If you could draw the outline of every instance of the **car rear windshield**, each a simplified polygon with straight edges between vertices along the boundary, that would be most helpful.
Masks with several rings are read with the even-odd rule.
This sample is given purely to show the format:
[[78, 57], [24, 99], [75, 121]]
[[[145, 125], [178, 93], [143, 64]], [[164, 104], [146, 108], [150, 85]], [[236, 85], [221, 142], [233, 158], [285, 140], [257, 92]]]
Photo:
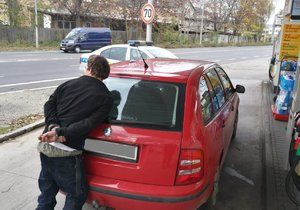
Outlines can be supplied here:
[[114, 100], [114, 104], [109, 118], [111, 124], [121, 124], [138, 127], [167, 130], [181, 130], [182, 127], [184, 92], [184, 85], [182, 84], [143, 80], [123, 78], [118, 78], [110, 77], [104, 81], [110, 91]]
[[169, 51], [165, 49], [159, 48], [147, 48], [146, 50], [156, 58], [177, 58], [174, 54]]

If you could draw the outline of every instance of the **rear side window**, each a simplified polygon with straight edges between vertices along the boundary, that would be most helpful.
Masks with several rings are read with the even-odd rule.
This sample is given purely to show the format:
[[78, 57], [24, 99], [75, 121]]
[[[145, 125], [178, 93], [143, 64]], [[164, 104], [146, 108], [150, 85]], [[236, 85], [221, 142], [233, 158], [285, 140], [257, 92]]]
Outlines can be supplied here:
[[209, 121], [213, 116], [213, 107], [212, 100], [209, 89], [208, 88], [206, 80], [205, 81], [204, 77], [201, 77], [199, 84], [199, 86], [198, 93], [200, 97], [200, 101], [202, 112], [202, 117], [203, 121], [205, 124], [209, 122]]
[[121, 47], [114, 47], [110, 49], [110, 54], [109, 58], [115, 60], [125, 61], [126, 57], [127, 48]]
[[224, 71], [224, 70], [218, 67], [217, 66], [216, 70], [218, 73], [220, 77], [220, 79], [221, 79], [225, 90], [226, 98], [227, 99], [229, 99], [232, 94], [234, 93], [234, 88], [233, 90], [232, 84], [229, 78], [225, 72]]
[[[219, 108], [222, 107], [225, 102], [225, 96], [223, 87], [219, 78], [215, 70], [211, 68], [207, 74], [207, 78], [208, 77], [211, 84], [214, 92], [214, 97], [213, 95], [214, 101], [214, 103], [218, 103], [218, 106]], [[215, 107], [217, 107], [216, 105]]]
[[142, 59], [141, 57], [141, 53], [144, 59], [148, 59], [149, 57], [148, 55], [141, 51], [140, 52], [136, 49], [132, 49], [134, 48], [130, 49], [130, 60], [138, 60]]
[[110, 54], [110, 49], [108, 49], [103, 51], [99, 54], [102, 56], [106, 58], [109, 58]]

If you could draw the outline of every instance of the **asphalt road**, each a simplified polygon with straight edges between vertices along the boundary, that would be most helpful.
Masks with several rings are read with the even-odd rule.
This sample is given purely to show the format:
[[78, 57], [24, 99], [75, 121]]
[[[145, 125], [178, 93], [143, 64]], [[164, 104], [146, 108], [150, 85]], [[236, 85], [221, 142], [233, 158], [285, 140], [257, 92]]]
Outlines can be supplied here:
[[[26, 89], [46, 88], [48, 87], [55, 86], [69, 79], [76, 77], [80, 74], [78, 69], [79, 65], [79, 54], [71, 53], [64, 53], [57, 51], [51, 52], [0, 52], [0, 92], [8, 92]], [[249, 61], [261, 58], [270, 58], [272, 47], [270, 46], [262, 46], [260, 47], [233, 47], [211, 48], [192, 48], [170, 49], [173, 53], [181, 58], [190, 59], [208, 60], [223, 64], [234, 63], [240, 61]]]

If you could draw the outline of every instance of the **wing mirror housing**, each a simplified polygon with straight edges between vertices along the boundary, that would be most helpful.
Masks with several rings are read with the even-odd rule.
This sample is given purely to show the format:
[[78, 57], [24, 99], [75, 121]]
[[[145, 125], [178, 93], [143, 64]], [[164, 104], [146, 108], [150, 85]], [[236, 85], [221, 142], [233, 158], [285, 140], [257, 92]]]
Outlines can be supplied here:
[[241, 85], [236, 85], [235, 91], [238, 93], [245, 93], [245, 87]]

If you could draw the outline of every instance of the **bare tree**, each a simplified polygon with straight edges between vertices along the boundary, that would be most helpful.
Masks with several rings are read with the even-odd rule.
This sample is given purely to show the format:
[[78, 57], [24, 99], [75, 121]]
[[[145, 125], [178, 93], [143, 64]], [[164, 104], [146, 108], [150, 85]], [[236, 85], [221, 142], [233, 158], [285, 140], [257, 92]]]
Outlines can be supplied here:
[[99, 12], [95, 9], [99, 8], [100, 1], [98, 0], [50, 0], [50, 4], [55, 6], [57, 8], [63, 8], [67, 10], [70, 14], [71, 16], [75, 18], [76, 22], [76, 27], [79, 27], [81, 24], [81, 17], [84, 16], [89, 15], [93, 13], [97, 13]]

